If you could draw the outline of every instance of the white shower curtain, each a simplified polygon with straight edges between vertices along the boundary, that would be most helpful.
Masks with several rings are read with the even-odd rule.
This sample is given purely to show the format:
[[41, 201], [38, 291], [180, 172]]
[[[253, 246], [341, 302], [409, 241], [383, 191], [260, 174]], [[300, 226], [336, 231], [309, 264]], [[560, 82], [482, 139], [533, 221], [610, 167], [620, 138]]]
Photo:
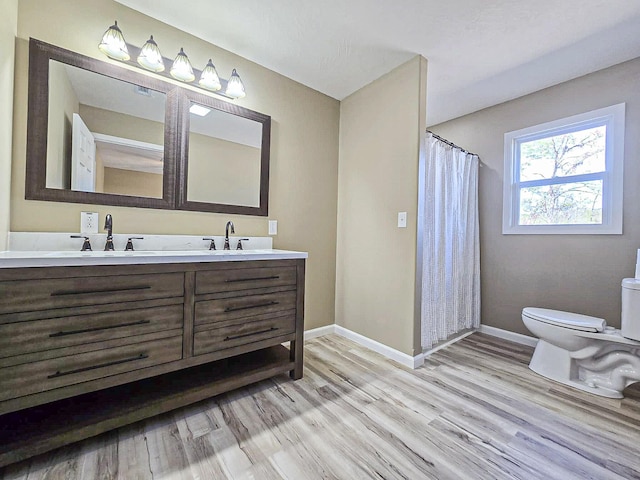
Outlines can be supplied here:
[[427, 133], [424, 200], [422, 249], [423, 253], [422, 278], [421, 338], [423, 349], [429, 349], [435, 344], [464, 329], [480, 327], [480, 269], [478, 203], [478, 176], [479, 158], [456, 147], [451, 146]]

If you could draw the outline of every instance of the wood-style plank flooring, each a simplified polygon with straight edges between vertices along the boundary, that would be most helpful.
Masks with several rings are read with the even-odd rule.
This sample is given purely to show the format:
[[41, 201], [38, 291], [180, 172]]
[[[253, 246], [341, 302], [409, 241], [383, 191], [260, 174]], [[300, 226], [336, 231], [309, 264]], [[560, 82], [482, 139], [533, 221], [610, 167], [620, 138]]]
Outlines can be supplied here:
[[640, 479], [640, 388], [628, 388], [624, 401], [602, 398], [565, 387], [538, 376], [526, 368], [533, 349], [477, 333], [432, 355], [423, 366], [413, 372], [334, 334], [306, 342], [304, 379], [294, 382], [282, 376], [51, 452], [0, 471], [0, 479], [259, 479], [517, 479]]

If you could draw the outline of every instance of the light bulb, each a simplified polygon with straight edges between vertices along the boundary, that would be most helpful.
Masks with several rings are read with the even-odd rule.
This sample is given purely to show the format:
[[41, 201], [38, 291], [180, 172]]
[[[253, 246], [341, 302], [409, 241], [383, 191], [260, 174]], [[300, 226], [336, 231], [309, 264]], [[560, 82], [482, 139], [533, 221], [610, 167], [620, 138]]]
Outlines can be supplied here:
[[126, 61], [130, 59], [130, 57], [124, 37], [115, 20], [114, 24], [104, 33], [102, 40], [98, 47], [101, 51], [111, 58], [122, 61]]
[[234, 68], [232, 74], [227, 84], [226, 92], [225, 93], [229, 96], [233, 98], [242, 98], [246, 96], [244, 86], [238, 74]]
[[152, 34], [149, 39], [143, 46], [137, 59], [138, 63], [143, 67], [154, 72], [161, 72], [165, 70], [164, 62], [160, 51], [157, 44], [154, 40]]
[[188, 58], [186, 54], [184, 53], [183, 48], [181, 48], [173, 63], [173, 65], [170, 71], [171, 76], [178, 80], [185, 82], [192, 82], [195, 78], [192, 67]]
[[221, 85], [220, 80], [214, 65], [210, 58], [208, 62], [203, 70], [199, 81], [199, 85], [204, 88], [213, 91], [217, 91], [221, 89]]

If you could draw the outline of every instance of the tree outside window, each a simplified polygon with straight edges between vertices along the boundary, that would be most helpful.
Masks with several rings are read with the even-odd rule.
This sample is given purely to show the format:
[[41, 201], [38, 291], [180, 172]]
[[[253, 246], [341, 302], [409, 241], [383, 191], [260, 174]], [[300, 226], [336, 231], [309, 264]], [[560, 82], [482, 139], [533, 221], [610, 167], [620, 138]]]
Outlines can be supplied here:
[[622, 180], [624, 133], [624, 103], [613, 106], [505, 134], [505, 169], [503, 233], [524, 233], [547, 234], [570, 233], [622, 233]]
[[[606, 125], [566, 134], [520, 143], [520, 202], [519, 225], [593, 224], [602, 224], [602, 194], [603, 184], [601, 176], [606, 170], [605, 154], [606, 138]], [[577, 175], [598, 174], [590, 181], [572, 181]], [[550, 180], [547, 185], [527, 186], [527, 181]]]

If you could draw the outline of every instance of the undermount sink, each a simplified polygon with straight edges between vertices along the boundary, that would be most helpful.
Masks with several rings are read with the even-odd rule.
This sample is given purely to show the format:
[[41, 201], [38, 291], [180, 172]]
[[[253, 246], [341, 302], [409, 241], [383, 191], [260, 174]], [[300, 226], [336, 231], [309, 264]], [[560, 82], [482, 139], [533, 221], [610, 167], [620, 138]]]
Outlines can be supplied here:
[[[126, 233], [113, 235], [114, 250], [104, 251], [106, 237], [102, 234], [93, 234], [88, 236], [94, 251], [81, 251], [82, 240], [75, 233], [53, 232], [10, 232], [9, 244], [10, 250], [0, 251], [0, 270], [7, 268], [38, 267], [80, 267], [104, 265], [175, 264], [194, 263], [233, 262], [271, 260], [306, 259], [308, 255], [304, 252], [273, 249], [271, 237], [248, 237], [247, 241], [238, 237], [228, 237], [232, 250], [208, 250], [211, 238], [219, 248], [225, 240], [225, 236], [213, 236], [204, 240], [202, 235], [162, 235]], [[125, 250], [129, 239], [133, 240], [135, 251]], [[235, 247], [242, 239], [244, 250], [236, 250]]]

